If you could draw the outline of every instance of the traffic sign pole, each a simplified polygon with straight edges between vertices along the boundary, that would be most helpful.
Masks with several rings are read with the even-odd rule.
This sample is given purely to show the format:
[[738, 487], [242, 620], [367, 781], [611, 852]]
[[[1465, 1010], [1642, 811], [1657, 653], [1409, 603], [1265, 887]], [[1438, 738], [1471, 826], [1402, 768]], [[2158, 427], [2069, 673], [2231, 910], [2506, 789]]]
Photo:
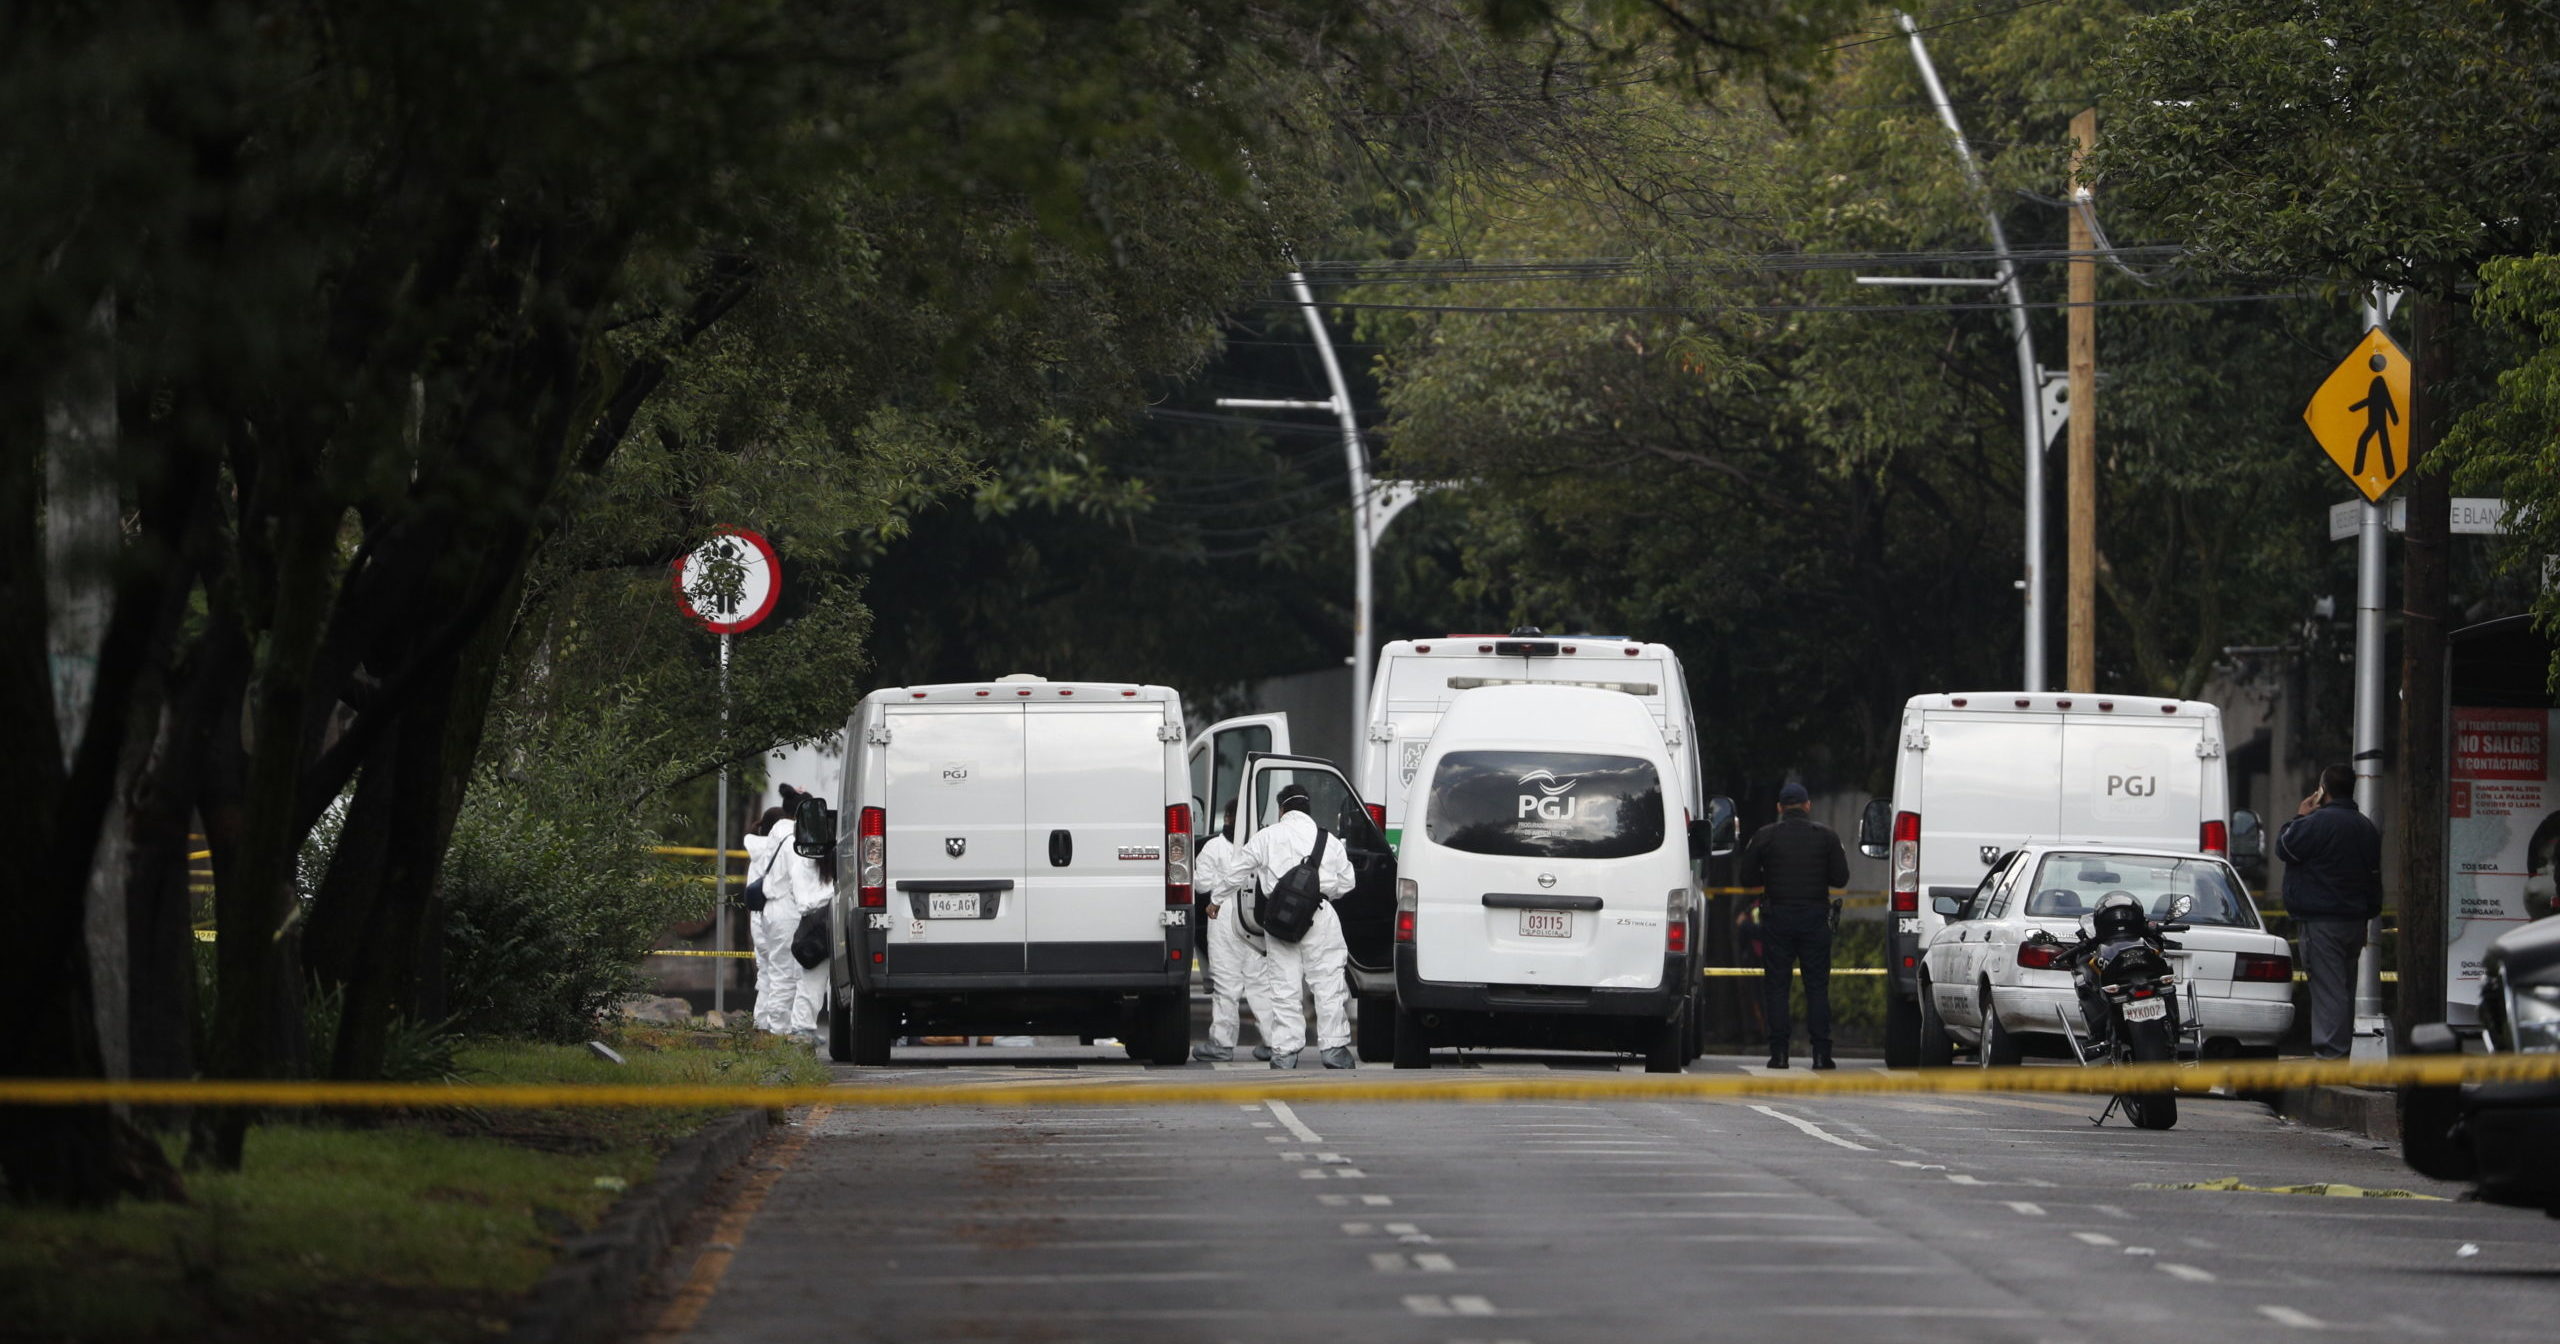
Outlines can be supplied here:
[[[718, 658], [722, 761], [718, 773], [715, 809], [714, 869], [715, 949], [724, 953], [729, 950], [729, 906], [726, 899], [727, 829], [729, 810], [729, 768], [726, 762], [729, 713], [729, 670], [732, 635], [721, 633]], [[714, 971], [714, 1011], [725, 1019], [725, 991], [731, 971], [724, 958]]]
[[[2359, 508], [2354, 704], [2351, 765], [2355, 775], [2357, 806], [2378, 829], [2382, 825], [2380, 764], [2382, 755], [2384, 666], [2385, 508], [2379, 501], [2369, 498]], [[2383, 1058], [2389, 1055], [2389, 1037], [2381, 1000], [2379, 945], [2382, 925], [2378, 916], [2369, 925], [2366, 942], [2359, 957], [2351, 1054], [2356, 1059]], [[2376, 295], [2364, 305], [2366, 331], [2380, 330], [2386, 317]]]
[[[713, 844], [715, 949], [725, 954], [730, 946], [730, 905], [727, 899], [729, 789], [730, 655], [733, 635], [759, 625], [772, 612], [780, 591], [778, 555], [765, 537], [745, 529], [721, 528], [701, 546], [672, 565], [673, 589], [680, 608], [696, 625], [720, 637], [718, 661], [720, 730]], [[725, 996], [730, 970], [724, 957], [714, 975], [713, 1011], [725, 1017]]]

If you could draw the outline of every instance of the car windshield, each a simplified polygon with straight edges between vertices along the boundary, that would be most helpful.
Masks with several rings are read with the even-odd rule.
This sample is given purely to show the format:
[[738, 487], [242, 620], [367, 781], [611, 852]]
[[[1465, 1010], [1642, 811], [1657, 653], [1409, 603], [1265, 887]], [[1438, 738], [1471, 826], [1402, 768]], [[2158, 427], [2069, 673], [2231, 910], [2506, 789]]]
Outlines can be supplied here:
[[1433, 843], [1465, 852], [1497, 856], [1606, 859], [1651, 853], [1663, 847], [1666, 834], [1664, 800], [1655, 766], [1639, 758], [1597, 754], [1518, 751], [1456, 751], [1443, 756], [1431, 780], [1426, 834]]
[[2120, 892], [2132, 895], [2154, 919], [2168, 919], [2172, 904], [2181, 895], [2193, 900], [2182, 920], [2190, 924], [2250, 928], [2259, 927], [2256, 912], [2236, 874], [2224, 863], [2211, 859], [2086, 852], [2055, 852], [2042, 857], [2024, 912], [2034, 918], [2074, 919], [2095, 909], [2105, 897]]

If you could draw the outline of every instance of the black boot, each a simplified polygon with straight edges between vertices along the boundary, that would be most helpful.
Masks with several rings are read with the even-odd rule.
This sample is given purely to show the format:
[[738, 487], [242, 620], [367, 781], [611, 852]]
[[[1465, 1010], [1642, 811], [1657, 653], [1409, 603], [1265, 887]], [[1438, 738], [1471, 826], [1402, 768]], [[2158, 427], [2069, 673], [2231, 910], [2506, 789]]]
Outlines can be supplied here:
[[1831, 1070], [1836, 1068], [1829, 1044], [1825, 1042], [1819, 1042], [1812, 1045], [1810, 1067], [1815, 1070]]
[[1766, 1066], [1772, 1069], [1785, 1069], [1789, 1067], [1788, 1046], [1782, 1042], [1773, 1044]]

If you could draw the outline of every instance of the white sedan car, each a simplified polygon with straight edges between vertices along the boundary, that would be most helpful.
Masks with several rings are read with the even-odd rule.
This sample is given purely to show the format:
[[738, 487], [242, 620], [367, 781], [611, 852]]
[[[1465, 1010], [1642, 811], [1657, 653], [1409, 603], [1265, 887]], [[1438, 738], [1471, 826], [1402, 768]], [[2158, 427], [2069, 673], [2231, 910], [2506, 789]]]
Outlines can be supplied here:
[[2286, 941], [2265, 930], [2245, 886], [2224, 859], [2201, 853], [2058, 844], [2026, 846], [1999, 857], [1970, 897], [1939, 896], [1936, 908], [1948, 921], [1923, 948], [1921, 978], [1921, 1062], [1948, 1064], [1957, 1048], [1973, 1048], [1986, 1066], [2018, 1063], [2025, 1037], [2039, 1037], [2037, 1053], [2070, 1055], [2062, 1023], [2085, 1039], [2087, 1030], [2069, 974], [2054, 957], [2079, 939], [2079, 920], [2109, 895], [2128, 892], [2164, 921], [2179, 896], [2191, 898], [2181, 931], [2170, 935], [2182, 1019], [2192, 1003], [2205, 1056], [2270, 1055], [2293, 1021], [2293, 964]]

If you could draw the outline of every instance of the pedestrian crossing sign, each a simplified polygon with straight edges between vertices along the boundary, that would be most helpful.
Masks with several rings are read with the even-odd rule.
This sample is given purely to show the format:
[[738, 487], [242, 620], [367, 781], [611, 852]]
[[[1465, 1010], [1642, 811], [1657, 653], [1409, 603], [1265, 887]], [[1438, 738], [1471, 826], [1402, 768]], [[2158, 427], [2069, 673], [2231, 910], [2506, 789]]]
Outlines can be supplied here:
[[2410, 360], [2380, 327], [2374, 327], [2323, 382], [2304, 411], [2305, 422], [2325, 452], [2371, 502], [2379, 502], [2410, 465], [2409, 442]]

